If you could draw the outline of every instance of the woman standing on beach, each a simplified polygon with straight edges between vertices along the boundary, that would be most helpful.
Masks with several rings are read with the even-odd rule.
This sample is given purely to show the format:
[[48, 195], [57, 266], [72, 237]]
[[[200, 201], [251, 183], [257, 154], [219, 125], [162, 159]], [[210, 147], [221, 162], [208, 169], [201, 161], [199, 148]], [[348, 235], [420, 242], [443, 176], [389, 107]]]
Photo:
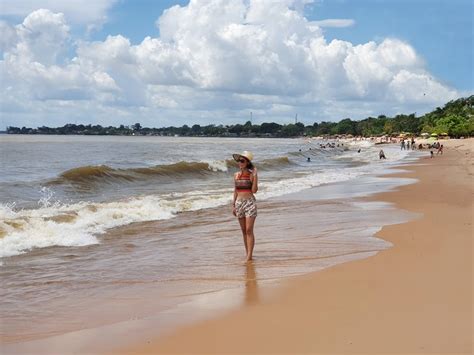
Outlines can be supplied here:
[[256, 200], [254, 196], [258, 189], [258, 179], [257, 170], [252, 163], [253, 155], [251, 152], [245, 151], [241, 154], [233, 154], [233, 158], [238, 162], [240, 171], [234, 174], [234, 182], [235, 186], [233, 200], [233, 214], [239, 219], [239, 223], [242, 231], [246, 254], [246, 261], [252, 260], [254, 245], [255, 243], [254, 232], [253, 232], [255, 220], [257, 216], [257, 209]]

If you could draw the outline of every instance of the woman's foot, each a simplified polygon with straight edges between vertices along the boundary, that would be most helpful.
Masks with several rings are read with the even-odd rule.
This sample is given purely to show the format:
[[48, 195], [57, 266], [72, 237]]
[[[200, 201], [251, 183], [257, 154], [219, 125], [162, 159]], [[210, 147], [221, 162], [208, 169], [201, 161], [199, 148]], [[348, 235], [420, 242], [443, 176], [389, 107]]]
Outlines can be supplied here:
[[247, 256], [246, 261], [247, 262], [252, 261], [253, 260], [252, 256]]

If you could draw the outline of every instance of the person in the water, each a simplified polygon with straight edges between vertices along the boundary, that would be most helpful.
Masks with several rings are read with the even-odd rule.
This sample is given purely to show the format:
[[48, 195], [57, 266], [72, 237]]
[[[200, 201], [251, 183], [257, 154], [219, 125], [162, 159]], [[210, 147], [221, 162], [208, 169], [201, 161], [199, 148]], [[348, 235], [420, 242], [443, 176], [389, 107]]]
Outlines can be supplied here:
[[233, 213], [238, 219], [242, 231], [245, 249], [246, 251], [246, 261], [252, 260], [255, 242], [254, 229], [254, 225], [257, 214], [257, 206], [254, 194], [258, 191], [258, 181], [257, 168], [252, 164], [253, 154], [247, 151], [245, 151], [240, 154], [233, 154], [233, 158], [238, 162], [239, 167], [239, 171], [234, 174], [234, 180]]

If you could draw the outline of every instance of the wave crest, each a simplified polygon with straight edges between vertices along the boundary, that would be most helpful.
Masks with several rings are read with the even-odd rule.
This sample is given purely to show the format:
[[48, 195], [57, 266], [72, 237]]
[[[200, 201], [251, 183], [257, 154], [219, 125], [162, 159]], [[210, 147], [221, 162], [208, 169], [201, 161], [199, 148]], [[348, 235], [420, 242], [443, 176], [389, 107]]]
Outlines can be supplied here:
[[164, 177], [173, 178], [185, 175], [204, 175], [221, 172], [227, 172], [229, 164], [227, 161], [217, 162], [190, 162], [182, 161], [171, 164], [166, 164], [140, 168], [127, 168], [125, 169], [113, 168], [106, 165], [90, 166], [84, 166], [71, 169], [63, 172], [56, 178], [48, 182], [51, 184], [74, 183], [111, 182], [124, 181], [136, 181], [156, 177]]
[[263, 160], [258, 166], [263, 168], [264, 169], [273, 168], [284, 167], [289, 165], [293, 163], [290, 160], [287, 156], [284, 156], [280, 157]]
[[[228, 168], [237, 168], [237, 163], [232, 159], [227, 160], [213, 161], [199, 161], [197, 162], [183, 161], [175, 163], [158, 165], [150, 167], [130, 168], [115, 168], [105, 165], [91, 165], [74, 168], [63, 172], [56, 178], [50, 181], [49, 184], [61, 184], [65, 183], [80, 184], [84, 184], [102, 182], [118, 182], [125, 181], [130, 182], [153, 178], [167, 178], [171, 179], [176, 178], [203, 176], [228, 172]], [[288, 157], [285, 156], [264, 160], [256, 165], [264, 169], [273, 169], [289, 165], [291, 162]]]

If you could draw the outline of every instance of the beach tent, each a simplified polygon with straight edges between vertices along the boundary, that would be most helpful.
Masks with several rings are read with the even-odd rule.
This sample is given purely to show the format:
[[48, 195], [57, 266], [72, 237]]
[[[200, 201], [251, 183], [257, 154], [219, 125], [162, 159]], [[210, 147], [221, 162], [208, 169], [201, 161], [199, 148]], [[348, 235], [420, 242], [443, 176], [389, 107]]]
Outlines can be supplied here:
[[427, 137], [431, 134], [424, 132], [426, 133], [421, 133], [422, 138], [423, 137]]
[[435, 133], [433, 133], [432, 132], [431, 137], [436, 137], [439, 135]]

